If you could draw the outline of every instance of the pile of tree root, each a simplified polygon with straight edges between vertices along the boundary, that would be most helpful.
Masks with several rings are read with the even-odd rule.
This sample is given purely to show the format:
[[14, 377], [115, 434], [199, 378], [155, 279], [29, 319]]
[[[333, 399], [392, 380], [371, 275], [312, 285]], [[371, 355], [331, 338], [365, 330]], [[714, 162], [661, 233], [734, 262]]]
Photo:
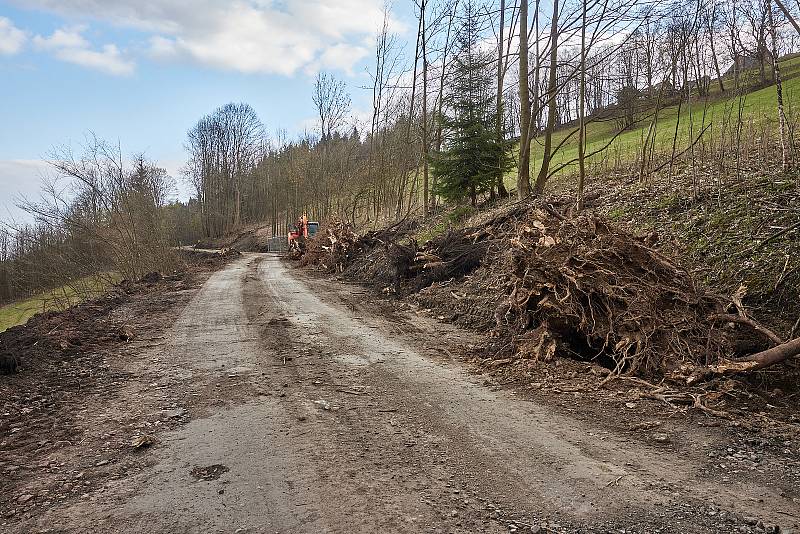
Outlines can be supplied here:
[[511, 335], [517, 356], [548, 360], [563, 352], [582, 354], [590, 359], [601, 356], [612, 360], [616, 371], [645, 376], [670, 371], [677, 361], [707, 364], [716, 363], [730, 353], [730, 336], [708, 318], [724, 312], [726, 301], [697, 287], [690, 275], [642, 241], [612, 227], [604, 221], [590, 214], [567, 219], [538, 208], [530, 211], [516, 226], [513, 236], [507, 239], [508, 249], [503, 258], [508, 271], [507, 298], [495, 312], [498, 332], [506, 331]]
[[294, 256], [290, 255], [290, 259], [300, 259], [300, 266], [313, 266], [329, 273], [343, 273], [349, 278], [366, 283], [375, 282], [381, 285], [394, 283], [397, 278], [395, 260], [398, 247], [403, 248], [399, 243], [407, 238], [408, 234], [418, 227], [418, 222], [405, 219], [391, 226], [359, 235], [354, 232], [351, 225], [337, 220], [326, 223], [320, 232], [306, 242], [303, 250]]
[[[570, 199], [549, 198], [511, 204], [470, 227], [445, 232], [420, 246], [408, 230], [380, 235], [374, 232], [358, 238], [345, 224], [332, 225], [303, 258], [304, 263], [321, 265], [329, 271], [368, 274], [388, 285], [385, 289], [400, 296], [429, 293], [439, 299], [475, 297], [476, 302], [494, 302], [494, 326], [489, 351], [494, 360], [532, 359], [549, 361], [558, 355], [601, 362], [614, 376], [665, 377], [691, 384], [713, 375], [757, 370], [800, 354], [800, 339], [785, 343], [778, 335], [747, 316], [739, 295], [724, 297], [695, 282], [691, 274], [654, 248], [655, 236], [636, 237], [589, 211], [576, 216], [569, 213]], [[453, 310], [453, 302], [442, 302], [439, 308]]]
[[505, 264], [507, 297], [495, 311], [496, 328], [500, 338], [511, 341], [504, 347], [517, 357], [550, 360], [557, 354], [574, 354], [586, 359], [603, 359], [615, 373], [642, 376], [667, 376], [691, 383], [711, 375], [759, 369], [800, 353], [799, 340], [783, 344], [779, 337], [747, 316], [738, 296], [722, 297], [695, 283], [691, 275], [651, 246], [652, 237], [638, 238], [589, 213], [569, 218], [540, 202], [516, 222], [512, 233], [502, 238], [508, 249], [500, 255]]
[[341, 273], [352, 260], [361, 243], [359, 236], [355, 233], [350, 225], [341, 221], [331, 221], [314, 236], [307, 240], [299, 263], [303, 266], [316, 266], [329, 273]]
[[434, 283], [460, 277], [473, 271], [480, 266], [486, 254], [488, 242], [480, 239], [481, 236], [469, 230], [451, 230], [434, 238], [420, 248], [414, 239], [408, 244], [391, 243], [389, 247], [389, 256], [396, 273], [396, 293], [402, 293], [404, 285], [412, 292], [418, 292]]

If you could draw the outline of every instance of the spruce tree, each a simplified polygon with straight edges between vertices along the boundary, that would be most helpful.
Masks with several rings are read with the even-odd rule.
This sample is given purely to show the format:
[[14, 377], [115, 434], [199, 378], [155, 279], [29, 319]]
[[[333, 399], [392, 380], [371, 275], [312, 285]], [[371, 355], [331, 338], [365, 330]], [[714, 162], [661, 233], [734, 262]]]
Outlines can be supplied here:
[[496, 110], [494, 103], [496, 89], [490, 54], [479, 50], [480, 22], [477, 7], [469, 1], [462, 10], [463, 22], [457, 37], [458, 48], [454, 58], [449, 90], [445, 97], [446, 110], [440, 118], [443, 126], [444, 141], [441, 151], [432, 157], [432, 171], [436, 179], [435, 193], [450, 201], [460, 201], [469, 198], [473, 206], [477, 203], [478, 196], [492, 190], [500, 175], [510, 168], [511, 163], [506, 144], [496, 138], [495, 124]]

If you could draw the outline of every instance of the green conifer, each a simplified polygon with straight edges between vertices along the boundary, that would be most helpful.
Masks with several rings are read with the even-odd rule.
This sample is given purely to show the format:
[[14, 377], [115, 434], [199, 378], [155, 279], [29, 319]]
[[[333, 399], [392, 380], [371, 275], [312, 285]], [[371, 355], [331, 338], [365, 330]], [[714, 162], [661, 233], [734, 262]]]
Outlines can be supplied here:
[[453, 61], [453, 69], [450, 77], [449, 90], [445, 96], [446, 111], [441, 119], [444, 129], [444, 142], [441, 151], [432, 157], [432, 171], [436, 179], [435, 193], [446, 200], [458, 202], [468, 198], [474, 206], [479, 196], [491, 190], [500, 175], [510, 168], [512, 163], [507, 150], [507, 143], [496, 140], [495, 123], [496, 108], [495, 104], [496, 82], [492, 66], [492, 55], [487, 51], [480, 51], [480, 20], [476, 6], [470, 1], [463, 9], [463, 23], [457, 36], [458, 49]]

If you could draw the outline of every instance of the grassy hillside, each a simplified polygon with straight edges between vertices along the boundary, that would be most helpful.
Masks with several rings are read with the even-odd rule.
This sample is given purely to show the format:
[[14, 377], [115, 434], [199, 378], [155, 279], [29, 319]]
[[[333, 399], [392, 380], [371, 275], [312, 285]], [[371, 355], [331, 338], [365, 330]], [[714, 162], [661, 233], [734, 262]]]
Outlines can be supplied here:
[[0, 333], [14, 326], [26, 323], [32, 316], [38, 313], [48, 311], [59, 311], [88, 299], [102, 295], [120, 278], [116, 275], [107, 273], [100, 276], [87, 277], [72, 284], [39, 294], [29, 299], [8, 304], [0, 307]]
[[[690, 106], [683, 104], [679, 112], [678, 106], [666, 107], [659, 112], [659, 119], [655, 127], [656, 153], [670, 153], [677, 125], [678, 140], [677, 145], [678, 152], [687, 147], [690, 139], [694, 139], [706, 127], [711, 125], [704, 135], [705, 140], [715, 140], [721, 135], [730, 135], [730, 127], [735, 124], [738, 113], [739, 98], [729, 92], [727, 97], [720, 93], [717, 81], [712, 81], [710, 97], [702, 100], [694, 100]], [[607, 149], [587, 159], [589, 166], [617, 167], [637, 159], [651, 123], [649, 118], [613, 139], [619, 132], [615, 121], [599, 121], [589, 123], [587, 127], [587, 155], [608, 145]], [[777, 129], [776, 92], [774, 85], [743, 95], [743, 122], [751, 127], [774, 124]], [[784, 98], [788, 114], [799, 112], [793, 104], [800, 95], [800, 57], [795, 57], [782, 62]], [[558, 146], [565, 138], [569, 138], [554, 156], [550, 171], [578, 157], [578, 143], [576, 127], [567, 127], [556, 132], [553, 139], [553, 147]], [[531, 162], [532, 177], [538, 172], [542, 156], [541, 137], [532, 143]], [[577, 172], [577, 164], [571, 164], [557, 174], [564, 176]], [[506, 183], [513, 188], [516, 175], [516, 168], [507, 174]], [[730, 89], [733, 81], [725, 79]]]

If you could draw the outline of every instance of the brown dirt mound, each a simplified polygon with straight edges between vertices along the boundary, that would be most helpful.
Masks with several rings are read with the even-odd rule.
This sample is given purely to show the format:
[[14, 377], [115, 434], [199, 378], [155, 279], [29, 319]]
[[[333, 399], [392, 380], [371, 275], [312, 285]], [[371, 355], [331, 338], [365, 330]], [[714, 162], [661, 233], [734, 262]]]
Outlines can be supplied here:
[[193, 247], [197, 249], [234, 249], [241, 252], [264, 252], [268, 250], [269, 239], [273, 236], [269, 227], [254, 226], [240, 229], [218, 238], [204, 238], [198, 241]]
[[65, 364], [74, 358], [103, 345], [120, 341], [118, 334], [121, 325], [110, 324], [107, 319], [110, 310], [129, 300], [129, 292], [135, 291], [134, 285], [125, 284], [104, 297], [73, 307], [61, 312], [51, 312], [38, 314], [29, 320], [27, 324], [13, 327], [0, 334], [0, 355], [15, 358], [26, 372], [37, 372], [45, 363], [54, 358]]

